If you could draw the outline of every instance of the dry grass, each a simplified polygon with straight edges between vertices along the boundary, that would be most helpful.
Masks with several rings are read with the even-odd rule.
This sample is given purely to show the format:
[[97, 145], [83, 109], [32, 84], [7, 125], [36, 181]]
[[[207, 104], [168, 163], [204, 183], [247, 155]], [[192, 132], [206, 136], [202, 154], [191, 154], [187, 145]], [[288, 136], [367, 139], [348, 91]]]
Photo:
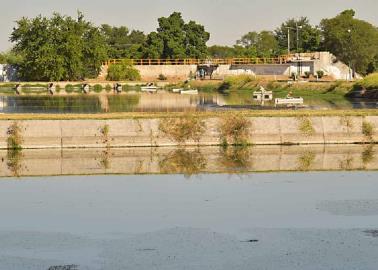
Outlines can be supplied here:
[[198, 117], [188, 114], [180, 117], [175, 118], [171, 118], [161, 119], [159, 125], [159, 130], [163, 132], [167, 136], [171, 139], [179, 143], [180, 144], [184, 143], [189, 140], [193, 140], [194, 141], [199, 142], [202, 136], [205, 132], [205, 124], [203, 120]]
[[315, 130], [312, 123], [311, 119], [310, 119], [307, 117], [300, 117], [298, 118], [299, 124], [298, 129], [302, 134], [307, 136], [311, 136], [315, 134]]
[[241, 114], [235, 113], [230, 113], [220, 119], [219, 130], [221, 137], [220, 137], [222, 145], [245, 145], [249, 144], [248, 140], [250, 128], [251, 128], [251, 123], [249, 119], [245, 116]]

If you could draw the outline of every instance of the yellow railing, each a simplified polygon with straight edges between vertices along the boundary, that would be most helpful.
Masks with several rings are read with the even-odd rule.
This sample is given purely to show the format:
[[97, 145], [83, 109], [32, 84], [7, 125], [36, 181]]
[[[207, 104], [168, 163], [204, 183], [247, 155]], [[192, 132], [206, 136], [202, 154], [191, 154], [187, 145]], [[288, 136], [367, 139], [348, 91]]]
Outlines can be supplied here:
[[284, 55], [286, 56], [282, 56], [273, 58], [239, 58], [217, 59], [110, 59], [102, 64], [107, 65], [118, 64], [124, 61], [126, 61], [132, 65], [178, 65], [207, 65], [211, 64], [212, 65], [237, 65], [260, 64], [283, 64], [288, 63], [292, 56]]

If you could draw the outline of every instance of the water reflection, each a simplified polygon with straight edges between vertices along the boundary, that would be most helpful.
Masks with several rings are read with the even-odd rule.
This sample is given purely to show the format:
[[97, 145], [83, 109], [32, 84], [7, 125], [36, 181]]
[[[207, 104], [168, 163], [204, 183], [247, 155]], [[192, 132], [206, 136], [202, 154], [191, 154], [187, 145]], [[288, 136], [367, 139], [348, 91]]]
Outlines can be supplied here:
[[[251, 91], [238, 91], [207, 93], [201, 93], [198, 95], [183, 95], [162, 91], [152, 94], [135, 91], [128, 91], [118, 95], [103, 93], [102, 94], [49, 96], [41, 95], [0, 96], [0, 112], [9, 113], [89, 113], [112, 112], [170, 112], [193, 111], [218, 110], [231, 109], [273, 109], [275, 105], [271, 102], [262, 107], [257, 103], [252, 100], [252, 95]], [[340, 98], [333, 100], [311, 97], [313, 98], [305, 98], [305, 105], [311, 109], [327, 109], [377, 108], [377, 101], [371, 100], [347, 99]]]
[[240, 174], [254, 172], [291, 171], [374, 170], [378, 170], [378, 159], [376, 153], [377, 146], [373, 145], [364, 146], [360, 145], [320, 145], [318, 146], [273, 146], [231, 147], [226, 148], [216, 147], [196, 147], [174, 148], [169, 147], [153, 148], [125, 148], [119, 149], [107, 148], [103, 149], [25, 150], [14, 152], [0, 151], [1, 160], [0, 169], [0, 176], [24, 176], [47, 175], [128, 174], [182, 174], [188, 177], [202, 173], [219, 173]]

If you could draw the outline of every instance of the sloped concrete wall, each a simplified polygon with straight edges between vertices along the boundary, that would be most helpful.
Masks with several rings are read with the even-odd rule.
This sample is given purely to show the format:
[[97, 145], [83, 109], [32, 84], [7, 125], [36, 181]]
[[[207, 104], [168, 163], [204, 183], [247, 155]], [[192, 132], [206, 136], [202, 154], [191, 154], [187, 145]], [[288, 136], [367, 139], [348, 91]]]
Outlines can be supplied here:
[[[0, 121], [0, 148], [6, 149], [9, 130], [12, 124], [16, 122], [20, 130], [23, 148], [85, 148], [165, 146], [174, 146], [180, 144], [166, 136], [159, 128], [161, 119], [156, 119], [133, 119], [111, 120], [33, 120], [11, 121]], [[248, 142], [255, 145], [304, 144], [336, 144], [369, 143], [373, 141], [378, 142], [378, 116], [371, 116], [367, 117], [253, 117], [249, 118], [250, 126]], [[217, 145], [221, 144], [220, 118], [207, 118], [202, 120], [205, 125], [205, 131], [199, 142], [187, 141], [184, 145]], [[366, 134], [363, 129], [363, 123], [366, 123], [373, 128], [372, 134]]]

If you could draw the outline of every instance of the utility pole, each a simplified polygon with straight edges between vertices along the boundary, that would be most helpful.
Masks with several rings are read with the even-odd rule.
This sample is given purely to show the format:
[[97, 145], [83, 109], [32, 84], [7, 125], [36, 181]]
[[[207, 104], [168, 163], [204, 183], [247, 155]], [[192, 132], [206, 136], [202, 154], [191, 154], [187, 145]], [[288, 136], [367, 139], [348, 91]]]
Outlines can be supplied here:
[[348, 67], [349, 67], [348, 74], [348, 78], [349, 76], [348, 80], [350, 81], [354, 78], [351, 77], [353, 77], [353, 73], [351, 65], [351, 33], [352, 33], [351, 29], [348, 29], [347, 31], [349, 34], [349, 50], [348, 55], [349, 60]]

